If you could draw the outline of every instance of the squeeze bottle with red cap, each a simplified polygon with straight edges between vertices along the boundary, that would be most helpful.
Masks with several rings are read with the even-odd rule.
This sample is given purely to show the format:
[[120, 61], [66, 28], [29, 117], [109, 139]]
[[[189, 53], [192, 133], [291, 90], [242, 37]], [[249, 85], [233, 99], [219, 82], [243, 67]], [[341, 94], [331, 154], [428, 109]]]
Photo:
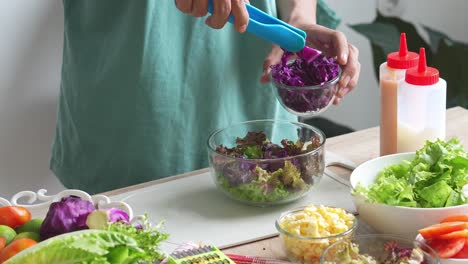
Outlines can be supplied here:
[[379, 73], [380, 93], [380, 103], [381, 108], [380, 115], [380, 156], [397, 153], [397, 100], [398, 88], [404, 80], [406, 71], [408, 69], [416, 66], [418, 62], [418, 54], [414, 52], [408, 52], [405, 32], [400, 34], [400, 44], [399, 51], [388, 54], [387, 61], [380, 65]]
[[405, 76], [405, 80], [399, 88], [398, 95], [398, 129], [397, 142], [398, 152], [413, 152], [423, 147], [426, 140], [434, 141], [438, 139], [444, 140], [446, 131], [446, 81], [439, 77], [439, 70], [426, 66], [425, 48], [420, 49], [418, 66], [407, 71]]

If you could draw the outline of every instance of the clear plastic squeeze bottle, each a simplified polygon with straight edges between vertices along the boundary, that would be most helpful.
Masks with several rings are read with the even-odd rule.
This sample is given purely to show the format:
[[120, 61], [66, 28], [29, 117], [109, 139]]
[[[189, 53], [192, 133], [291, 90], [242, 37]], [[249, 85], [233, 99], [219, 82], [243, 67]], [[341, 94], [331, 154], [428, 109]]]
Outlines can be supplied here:
[[447, 93], [446, 81], [439, 77], [439, 71], [426, 65], [425, 49], [421, 47], [420, 51], [418, 67], [410, 69], [406, 72], [405, 80], [399, 88], [398, 95], [398, 125], [397, 146], [398, 152], [413, 152], [423, 147], [426, 140], [434, 141], [438, 139], [444, 140], [446, 132], [446, 91]]
[[397, 100], [398, 88], [403, 82], [405, 78], [406, 70], [416, 66], [418, 62], [418, 54], [414, 52], [408, 52], [405, 32], [400, 34], [400, 44], [399, 51], [388, 54], [387, 61], [380, 65], [379, 73], [380, 95], [380, 156], [397, 153]]

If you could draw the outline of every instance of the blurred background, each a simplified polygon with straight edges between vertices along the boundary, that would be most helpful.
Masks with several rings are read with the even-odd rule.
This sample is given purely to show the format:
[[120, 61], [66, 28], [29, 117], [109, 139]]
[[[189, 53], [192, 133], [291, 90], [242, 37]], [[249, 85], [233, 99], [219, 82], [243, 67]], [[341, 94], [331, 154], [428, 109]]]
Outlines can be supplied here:
[[[55, 128], [56, 102], [59, 89], [63, 38], [63, 12], [61, 0], [43, 0], [39, 1], [21, 0], [10, 1], [0, 0], [0, 68], [0, 197], [10, 198], [16, 192], [26, 190], [36, 191], [41, 188], [47, 188], [52, 195], [64, 188], [49, 171], [50, 150]], [[385, 39], [386, 32], [380, 32], [373, 38], [368, 38], [374, 28], [366, 28], [367, 36], [356, 31], [349, 25], [368, 24], [375, 20], [378, 11], [384, 16], [395, 16], [414, 25], [422, 38], [428, 41], [432, 37], [424, 30], [423, 25], [442, 33], [452, 41], [468, 43], [467, 21], [468, 0], [450, 0], [446, 1], [428, 0], [401, 1], [397, 0], [360, 0], [358, 5], [355, 1], [339, 0], [324, 0], [343, 19], [338, 29], [345, 33], [349, 41], [360, 49], [361, 77], [357, 89], [345, 98], [339, 106], [332, 107], [322, 116], [350, 130], [357, 130], [376, 126], [379, 122], [379, 92], [374, 69], [373, 52], [370, 40]], [[457, 88], [448, 81], [448, 90], [468, 91], [468, 87], [458, 84]], [[459, 70], [468, 71], [468, 67]]]

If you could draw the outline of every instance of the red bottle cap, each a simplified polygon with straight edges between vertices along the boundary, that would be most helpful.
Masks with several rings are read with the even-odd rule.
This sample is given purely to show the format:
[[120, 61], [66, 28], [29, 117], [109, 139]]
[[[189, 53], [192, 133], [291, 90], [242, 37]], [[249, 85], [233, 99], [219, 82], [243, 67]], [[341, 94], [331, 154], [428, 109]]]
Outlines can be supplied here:
[[418, 67], [413, 68], [406, 71], [405, 81], [410, 84], [417, 85], [433, 85], [439, 81], [439, 71], [435, 68], [427, 67], [426, 62], [425, 49], [420, 47], [419, 62]]
[[408, 52], [407, 44], [406, 39], [406, 35], [405, 33], [401, 33], [400, 38], [400, 44], [399, 51], [390, 53], [387, 57], [387, 66], [396, 69], [408, 69], [416, 66], [418, 62], [418, 54], [414, 52]]

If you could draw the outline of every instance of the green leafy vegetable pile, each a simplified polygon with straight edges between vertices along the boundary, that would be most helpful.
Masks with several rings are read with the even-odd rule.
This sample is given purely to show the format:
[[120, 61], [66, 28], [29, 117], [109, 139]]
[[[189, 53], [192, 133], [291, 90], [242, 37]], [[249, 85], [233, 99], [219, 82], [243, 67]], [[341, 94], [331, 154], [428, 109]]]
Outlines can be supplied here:
[[367, 188], [359, 184], [354, 191], [354, 195], [361, 195], [367, 198], [368, 202], [388, 204], [388, 205], [412, 207], [427, 208], [448, 207], [468, 203], [467, 198], [464, 193], [463, 187], [468, 184], [468, 153], [464, 150], [463, 146], [458, 139], [454, 138], [448, 141], [438, 140], [434, 142], [427, 141], [424, 147], [416, 152], [415, 158], [411, 161], [407, 161], [401, 164], [391, 165], [380, 172], [375, 182]]
[[217, 153], [212, 156], [212, 164], [217, 176], [217, 184], [230, 195], [240, 200], [257, 203], [264, 203], [282, 201], [301, 195], [311, 187], [314, 181], [314, 176], [319, 176], [323, 166], [323, 158], [321, 152], [313, 155], [301, 155], [312, 151], [321, 146], [320, 138], [313, 137], [308, 145], [301, 141], [294, 142], [283, 138], [280, 145], [271, 142], [264, 132], [251, 131], [243, 138], [236, 138], [236, 146], [231, 148], [221, 145], [217, 146]]

